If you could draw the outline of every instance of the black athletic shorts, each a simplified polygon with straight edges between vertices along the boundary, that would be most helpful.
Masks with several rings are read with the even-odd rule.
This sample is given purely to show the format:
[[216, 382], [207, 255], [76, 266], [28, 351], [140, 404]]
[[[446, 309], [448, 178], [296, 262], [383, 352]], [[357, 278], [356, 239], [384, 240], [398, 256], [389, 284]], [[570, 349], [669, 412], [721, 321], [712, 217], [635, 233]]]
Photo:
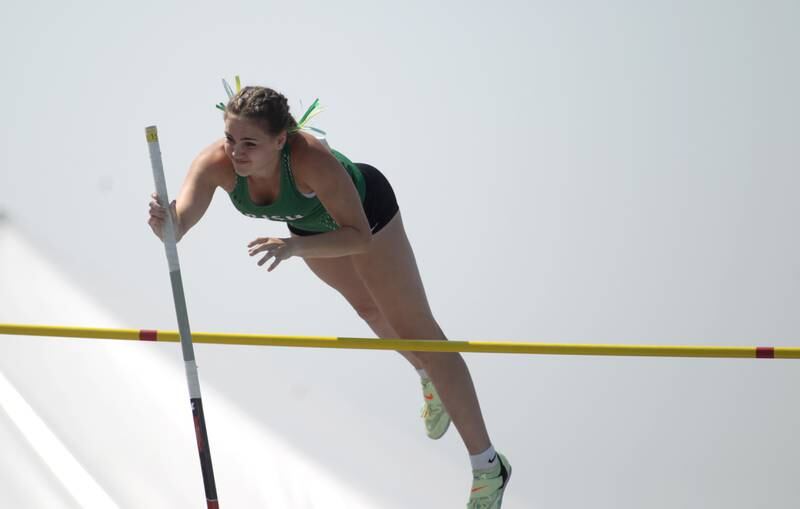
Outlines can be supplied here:
[[[399, 209], [394, 192], [389, 182], [383, 174], [373, 166], [362, 163], [355, 163], [362, 173], [365, 181], [365, 196], [363, 207], [373, 235], [381, 230], [397, 213]], [[289, 224], [288, 228], [293, 233], [300, 236], [314, 235], [323, 232], [313, 232], [299, 229]]]

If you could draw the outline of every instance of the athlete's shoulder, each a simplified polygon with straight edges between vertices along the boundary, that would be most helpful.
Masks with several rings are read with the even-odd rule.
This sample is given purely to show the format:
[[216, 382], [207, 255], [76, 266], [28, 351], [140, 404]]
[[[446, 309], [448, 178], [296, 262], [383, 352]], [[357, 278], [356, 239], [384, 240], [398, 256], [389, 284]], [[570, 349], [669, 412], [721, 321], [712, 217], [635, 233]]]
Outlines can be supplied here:
[[300, 131], [290, 137], [289, 146], [291, 154], [292, 166], [292, 170], [296, 181], [304, 185], [308, 180], [314, 179], [312, 173], [317, 172], [325, 168], [330, 162], [332, 154], [328, 146], [323, 143], [311, 134]]
[[290, 147], [293, 156], [296, 154], [301, 157], [311, 155], [312, 157], [315, 155], [330, 153], [328, 146], [311, 134], [299, 130], [290, 137]]
[[300, 131], [294, 134], [290, 139], [290, 147], [293, 164], [304, 167], [319, 167], [323, 163], [328, 163], [335, 159], [332, 150], [326, 142], [309, 133]]
[[232, 164], [224, 149], [224, 140], [220, 139], [215, 141], [200, 151], [194, 159], [191, 166], [190, 172], [199, 178], [207, 182], [226, 189], [231, 188], [235, 185], [235, 176]]

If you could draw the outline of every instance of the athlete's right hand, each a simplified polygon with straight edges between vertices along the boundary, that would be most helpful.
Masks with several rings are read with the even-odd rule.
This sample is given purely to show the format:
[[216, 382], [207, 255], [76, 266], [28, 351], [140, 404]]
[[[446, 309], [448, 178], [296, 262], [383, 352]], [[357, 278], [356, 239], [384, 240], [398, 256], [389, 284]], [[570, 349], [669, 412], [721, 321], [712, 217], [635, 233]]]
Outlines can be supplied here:
[[[157, 193], [153, 193], [149, 205], [149, 218], [148, 223], [155, 234], [158, 238], [164, 241], [166, 214], [166, 209], [159, 204]], [[176, 209], [176, 202], [174, 199], [170, 205], [173, 221], [175, 228], [176, 241], [181, 238], [181, 230]]]

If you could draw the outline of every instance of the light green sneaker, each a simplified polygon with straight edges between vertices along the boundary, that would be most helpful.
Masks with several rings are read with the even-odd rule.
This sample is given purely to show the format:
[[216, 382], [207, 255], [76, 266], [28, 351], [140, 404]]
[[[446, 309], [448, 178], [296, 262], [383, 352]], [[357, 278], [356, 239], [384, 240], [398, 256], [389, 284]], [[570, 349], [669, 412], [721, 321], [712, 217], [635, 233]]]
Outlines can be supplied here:
[[499, 463], [496, 466], [487, 470], [474, 470], [472, 487], [469, 501], [467, 505], [467, 509], [500, 509], [504, 493], [511, 475], [512, 467], [504, 455], [498, 453], [496, 457]]
[[422, 409], [421, 416], [424, 420], [427, 434], [430, 439], [438, 439], [442, 437], [449, 427], [451, 419], [442, 402], [431, 380], [427, 378], [422, 378], [421, 381], [425, 401]]

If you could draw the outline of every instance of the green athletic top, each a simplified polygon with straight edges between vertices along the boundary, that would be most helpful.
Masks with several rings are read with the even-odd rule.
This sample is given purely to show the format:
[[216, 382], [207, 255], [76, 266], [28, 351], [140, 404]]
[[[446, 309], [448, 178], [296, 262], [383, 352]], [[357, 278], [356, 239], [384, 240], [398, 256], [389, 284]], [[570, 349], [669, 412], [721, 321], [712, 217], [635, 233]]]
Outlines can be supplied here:
[[[285, 143], [281, 156], [281, 167], [279, 196], [273, 204], [261, 206], [253, 203], [249, 194], [247, 178], [237, 175], [236, 186], [229, 195], [235, 207], [246, 216], [286, 222], [299, 229], [314, 232], [326, 232], [336, 230], [339, 226], [326, 210], [320, 201], [316, 196], [309, 197], [301, 193], [295, 185], [290, 165], [289, 143]], [[345, 156], [336, 150], [331, 150], [334, 156], [350, 175], [357, 189], [362, 204], [365, 196], [365, 182], [362, 174], [358, 167]]]

